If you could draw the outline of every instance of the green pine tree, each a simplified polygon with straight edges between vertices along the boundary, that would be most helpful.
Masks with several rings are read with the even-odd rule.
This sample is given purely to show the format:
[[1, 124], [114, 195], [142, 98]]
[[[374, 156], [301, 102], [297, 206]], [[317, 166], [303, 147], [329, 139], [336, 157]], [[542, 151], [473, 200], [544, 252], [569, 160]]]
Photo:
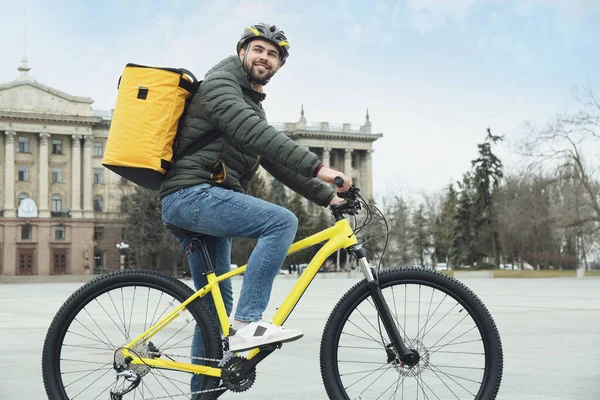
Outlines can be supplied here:
[[500, 258], [500, 248], [496, 207], [494, 203], [494, 198], [499, 188], [500, 182], [503, 177], [503, 165], [500, 159], [491, 151], [491, 145], [503, 139], [501, 136], [494, 136], [488, 127], [486, 139], [484, 143], [478, 144], [479, 154], [478, 158], [472, 161], [474, 169], [474, 178], [475, 196], [474, 200], [475, 216], [474, 222], [476, 227], [479, 251], [484, 255], [493, 254], [496, 268], [499, 268]]

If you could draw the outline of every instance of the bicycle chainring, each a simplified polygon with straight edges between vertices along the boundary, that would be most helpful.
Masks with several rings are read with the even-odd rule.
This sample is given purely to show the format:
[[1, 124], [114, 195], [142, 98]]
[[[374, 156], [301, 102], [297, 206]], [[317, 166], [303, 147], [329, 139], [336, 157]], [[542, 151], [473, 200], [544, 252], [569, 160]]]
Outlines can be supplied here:
[[247, 390], [254, 384], [256, 376], [256, 369], [252, 368], [247, 374], [241, 375], [239, 371], [247, 360], [246, 358], [236, 356], [228, 359], [223, 365], [221, 378], [223, 386], [230, 390], [230, 391], [239, 393]]

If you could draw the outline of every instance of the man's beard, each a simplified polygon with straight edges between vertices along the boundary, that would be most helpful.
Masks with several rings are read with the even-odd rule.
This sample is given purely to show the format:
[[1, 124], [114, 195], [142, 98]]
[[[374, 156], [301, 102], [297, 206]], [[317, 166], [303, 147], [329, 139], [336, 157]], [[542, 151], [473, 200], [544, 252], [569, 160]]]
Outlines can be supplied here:
[[263, 85], [267, 84], [272, 77], [275, 73], [272, 67], [261, 74], [259, 73], [256, 65], [247, 65], [248, 74], [253, 82]]

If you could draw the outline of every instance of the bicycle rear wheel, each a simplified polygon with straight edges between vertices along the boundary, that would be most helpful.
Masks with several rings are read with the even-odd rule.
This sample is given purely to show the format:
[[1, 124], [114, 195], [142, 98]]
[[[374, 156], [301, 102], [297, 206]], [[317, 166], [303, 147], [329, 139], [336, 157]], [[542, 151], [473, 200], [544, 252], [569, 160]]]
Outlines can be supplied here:
[[[129, 383], [123, 377], [117, 378], [113, 364], [115, 360], [120, 363], [125, 362], [119, 349], [153, 325], [194, 293], [190, 287], [172, 277], [148, 270], [125, 270], [101, 276], [87, 283], [70, 296], [57, 313], [48, 330], [42, 354], [42, 371], [47, 395], [51, 400], [80, 399], [108, 399], [111, 391], [118, 391], [128, 387]], [[213, 318], [205, 304], [199, 298], [190, 303], [180, 316], [148, 340], [142, 340], [131, 350], [140, 356], [149, 358], [155, 356], [180, 362], [217, 366], [217, 361], [191, 360], [192, 339], [197, 329], [203, 339], [199, 343], [206, 358], [218, 360], [222, 357], [222, 348], [219, 331]], [[152, 368], [142, 365], [133, 365], [129, 368], [141, 377], [141, 382], [134, 390], [124, 395], [122, 399], [192, 398], [190, 384], [192, 374], [180, 371]], [[218, 378], [205, 377], [202, 390], [215, 388], [219, 382]]]
[[495, 400], [502, 376], [503, 358], [500, 337], [491, 315], [476, 295], [460, 282], [442, 273], [420, 268], [390, 270], [380, 273], [379, 281], [383, 294], [407, 347], [416, 350], [421, 360], [412, 369], [400, 363], [376, 309], [365, 280], [360, 282], [347, 292], [332, 311], [323, 334], [321, 346], [321, 373], [329, 398], [338, 400], [413, 399], [458, 399]]

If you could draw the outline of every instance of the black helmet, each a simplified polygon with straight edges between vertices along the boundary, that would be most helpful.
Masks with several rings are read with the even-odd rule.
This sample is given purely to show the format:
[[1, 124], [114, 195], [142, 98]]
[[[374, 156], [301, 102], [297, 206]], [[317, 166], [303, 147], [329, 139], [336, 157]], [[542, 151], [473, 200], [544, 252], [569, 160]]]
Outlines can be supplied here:
[[272, 43], [280, 49], [280, 57], [283, 66], [289, 54], [290, 45], [283, 31], [274, 25], [266, 23], [259, 23], [246, 28], [237, 44], [237, 53], [239, 55], [240, 49], [253, 39], [263, 39]]

